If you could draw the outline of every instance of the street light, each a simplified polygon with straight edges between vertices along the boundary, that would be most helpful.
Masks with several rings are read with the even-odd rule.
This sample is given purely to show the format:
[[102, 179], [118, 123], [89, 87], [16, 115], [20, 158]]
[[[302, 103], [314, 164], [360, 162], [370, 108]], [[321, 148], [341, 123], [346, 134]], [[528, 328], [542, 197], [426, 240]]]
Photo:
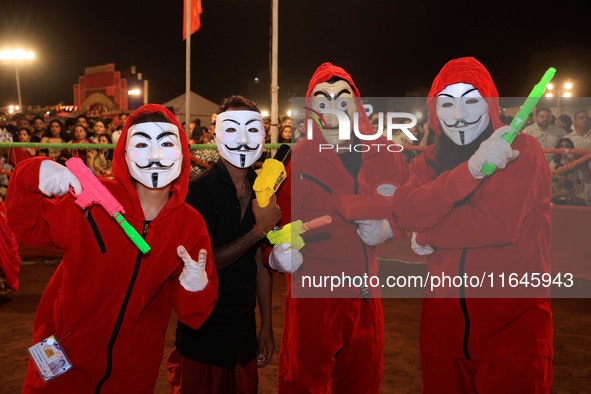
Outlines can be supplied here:
[[572, 91], [574, 86], [572, 82], [568, 81], [563, 83], [558, 82], [555, 84], [551, 83], [547, 85], [547, 92], [544, 97], [551, 98], [556, 97], [557, 109], [558, 113], [562, 114], [561, 109], [561, 98], [569, 98], [574, 96]]
[[5, 49], [5, 50], [0, 51], [0, 60], [10, 62], [14, 62], [15, 68], [17, 88], [18, 100], [18, 104], [19, 108], [22, 108], [22, 102], [20, 86], [20, 82], [18, 66], [20, 62], [34, 59], [34, 53], [31, 51], [26, 51], [22, 49], [10, 50]]

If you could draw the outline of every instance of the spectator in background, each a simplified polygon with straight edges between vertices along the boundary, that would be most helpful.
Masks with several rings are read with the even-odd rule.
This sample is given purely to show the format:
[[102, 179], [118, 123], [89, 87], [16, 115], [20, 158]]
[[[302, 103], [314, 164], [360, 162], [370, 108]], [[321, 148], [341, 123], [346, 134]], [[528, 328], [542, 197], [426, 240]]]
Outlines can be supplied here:
[[297, 142], [301, 140], [306, 137], [305, 125], [305, 121], [302, 119], [298, 121], [294, 135], [293, 140], [295, 142]]
[[567, 134], [571, 132], [572, 132], [571, 125], [572, 127], [572, 120], [570, 116], [565, 114], [563, 114], [557, 118], [556, 124], [558, 127], [562, 127], [566, 132]]
[[[0, 142], [13, 142], [14, 138], [13, 134], [9, 131], [7, 127], [8, 123], [8, 118], [6, 113], [2, 112], [0, 112]], [[8, 148], [0, 148], [0, 156], [1, 154], [3, 158], [7, 153], [8, 151]]]
[[112, 133], [112, 140], [114, 144], [117, 144], [118, 139], [121, 134], [121, 131], [128, 117], [128, 115], [124, 113], [120, 113], [118, 117], [118, 126], [116, 130]]
[[203, 143], [204, 135], [204, 131], [201, 127], [197, 127], [192, 130], [191, 135], [190, 144], [201, 144]]
[[571, 139], [576, 149], [591, 149], [591, 132], [589, 132], [589, 120], [587, 111], [582, 110], [575, 113], [573, 121], [574, 131], [573, 131], [564, 137]]
[[[23, 113], [17, 113], [13, 115], [11, 122], [15, 127], [16, 125], [16, 130], [19, 130], [26, 126], [32, 133], [32, 127], [31, 129], [30, 124], [25, 114]], [[39, 142], [40, 140], [41, 139], [37, 138], [33, 135], [32, 134], [31, 141], [32, 142]], [[13, 141], [16, 140], [14, 133], [13, 135]]]
[[[9, 162], [12, 166], [16, 166], [20, 162], [31, 157], [35, 156], [37, 152], [35, 148], [17, 147], [19, 148], [12, 148], [10, 152], [10, 158]], [[30, 142], [31, 135], [31, 131], [27, 128], [23, 128], [18, 131], [18, 142]]]
[[[538, 140], [542, 148], [547, 149], [551, 149], [555, 147], [559, 139], [566, 134], [565, 130], [557, 126], [550, 123], [551, 117], [551, 112], [549, 108], [545, 107], [536, 107], [535, 114], [535, 123], [523, 129], [523, 133], [531, 135]], [[549, 163], [551, 159], [551, 155], [547, 154], [546, 157]]]
[[45, 133], [45, 129], [46, 127], [43, 118], [39, 116], [35, 116], [33, 119], [32, 129], [32, 136], [38, 137], [40, 141], [46, 134]]
[[[87, 155], [87, 166], [94, 171], [97, 176], [103, 176], [111, 173], [112, 169], [113, 150], [106, 148], [108, 149], [94, 149], [88, 150]], [[112, 144], [112, 140], [110, 135], [105, 133], [98, 135], [97, 140], [97, 144]]]
[[[74, 129], [74, 139], [68, 143], [75, 144], [90, 144], [94, 142], [87, 137], [88, 133], [86, 128], [81, 124], [77, 124]], [[72, 149], [68, 150], [68, 154], [72, 157], [80, 157], [85, 163], [87, 160], [87, 156], [86, 149]]]
[[7, 138], [6, 135], [10, 135], [11, 136], [11, 140], [9, 142], [16, 140], [16, 127], [8, 123], [9, 118], [6, 112], [0, 112], [0, 141], [3, 142], [8, 142], [3, 140]]
[[76, 118], [76, 124], [81, 124], [87, 131], [89, 127], [88, 118], [84, 115], [78, 115]]
[[[49, 124], [46, 131], [45, 136], [41, 138], [41, 143], [62, 143], [66, 142], [64, 136], [64, 127], [61, 121], [57, 119], [53, 119]], [[44, 148], [40, 150], [40, 155], [49, 157], [54, 160], [60, 163], [60, 164], [64, 164], [67, 159], [65, 150], [58, 148]]]
[[[576, 159], [574, 154], [564, 152], [564, 154], [557, 153], [552, 156], [552, 160], [550, 163], [550, 169], [554, 169], [561, 165], [570, 164]], [[556, 149], [574, 149], [574, 145], [572, 141], [568, 138], [562, 138], [557, 142]]]
[[290, 125], [285, 125], [280, 128], [279, 133], [278, 139], [278, 143], [291, 143], [291, 138], [292, 134]]
[[76, 119], [74, 118], [66, 118], [65, 122], [64, 135], [63, 137], [66, 142], [68, 142], [74, 139], [74, 128], [76, 124]]
[[270, 116], [267, 116], [263, 117], [263, 123], [265, 131], [265, 135], [266, 135], [265, 139], [265, 143], [270, 143], [271, 141], [271, 120]]
[[286, 115], [282, 119], [281, 126], [286, 126], [286, 125], [291, 127], [292, 125], [292, 121], [291, 117]]
[[103, 121], [105, 125], [106, 129], [105, 134], [107, 134], [112, 137], [112, 134], [115, 130], [116, 126], [114, 120], [111, 118], [104, 118]]
[[98, 138], [99, 135], [104, 134], [107, 132], [107, 128], [103, 119], [98, 119], [94, 122], [93, 127], [93, 132], [95, 139]]

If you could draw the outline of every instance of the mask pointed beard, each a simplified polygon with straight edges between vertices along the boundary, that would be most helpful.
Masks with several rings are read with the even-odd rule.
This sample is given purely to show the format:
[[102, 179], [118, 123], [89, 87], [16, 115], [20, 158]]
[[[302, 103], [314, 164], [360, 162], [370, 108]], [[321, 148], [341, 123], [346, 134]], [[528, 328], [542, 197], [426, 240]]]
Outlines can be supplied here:
[[465, 145], [459, 145], [452, 141], [446, 134], [442, 133], [439, 135], [435, 144], [435, 155], [436, 163], [439, 168], [438, 176], [439, 175], [446, 171], [453, 169], [468, 160], [476, 151], [482, 142], [490, 137], [494, 131], [491, 121], [482, 133], [473, 141]]
[[152, 180], [153, 188], [157, 188], [158, 186], [158, 173], [153, 173], [152, 176]]
[[464, 143], [464, 133], [463, 131], [459, 131], [460, 140], [462, 145], [464, 145], [465, 141]]
[[240, 154], [240, 163], [242, 168], [246, 167], [245, 166], [246, 155], [244, 154]]

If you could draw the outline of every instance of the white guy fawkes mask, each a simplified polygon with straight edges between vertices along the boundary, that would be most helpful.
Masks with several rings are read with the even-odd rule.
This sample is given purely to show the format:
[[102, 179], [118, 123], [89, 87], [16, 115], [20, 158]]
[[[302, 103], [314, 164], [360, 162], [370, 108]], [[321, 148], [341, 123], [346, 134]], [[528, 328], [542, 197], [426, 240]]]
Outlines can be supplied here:
[[232, 165], [239, 168], [245, 168], [249, 167], [261, 156], [264, 145], [265, 137], [265, 132], [262, 115], [259, 112], [247, 110], [230, 110], [218, 114], [216, 118], [215, 137], [215, 141], [220, 155]]
[[181, 146], [178, 127], [174, 124], [162, 122], [147, 122], [133, 125], [128, 129], [126, 151], [126, 161], [132, 178], [149, 188], [161, 188], [167, 186], [179, 176], [181, 171], [183, 154]]
[[[351, 127], [353, 126], [354, 116], [356, 109], [354, 91], [350, 84], [343, 80], [339, 80], [333, 83], [323, 82], [316, 85], [312, 91], [312, 96], [310, 104], [313, 109], [321, 113], [326, 109], [337, 109], [345, 112], [349, 118]], [[336, 116], [332, 114], [322, 114], [327, 124], [328, 128], [322, 127], [321, 130], [322, 135], [327, 143], [335, 146], [339, 145], [341, 146], [350, 144], [351, 140], [340, 141], [339, 136], [339, 124]], [[352, 135], [352, 128], [349, 134]]]
[[457, 145], [467, 145], [473, 141], [485, 130], [489, 123], [490, 119], [488, 111], [488, 104], [474, 86], [470, 84], [461, 83], [457, 83], [448, 86], [437, 95], [436, 113], [444, 133]]

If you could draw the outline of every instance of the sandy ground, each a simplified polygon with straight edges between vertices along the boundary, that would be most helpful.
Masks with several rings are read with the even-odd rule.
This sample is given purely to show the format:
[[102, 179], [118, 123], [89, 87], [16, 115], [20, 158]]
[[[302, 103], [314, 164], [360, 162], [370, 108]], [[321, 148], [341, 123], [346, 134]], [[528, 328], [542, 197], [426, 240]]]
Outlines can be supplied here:
[[[0, 298], [0, 348], [2, 352], [0, 359], [0, 393], [20, 393], [29, 357], [27, 349], [31, 344], [32, 328], [35, 311], [43, 291], [56, 267], [56, 262], [38, 263], [22, 265], [20, 290]], [[551, 302], [554, 313], [555, 347], [553, 393], [587, 393], [591, 384], [591, 299], [556, 299]], [[384, 370], [381, 393], [419, 393], [421, 386], [420, 357], [418, 350], [418, 337], [420, 306], [420, 299], [384, 299], [385, 335]], [[259, 372], [260, 393], [275, 393], [277, 383], [277, 365], [282, 327], [285, 282], [283, 278], [276, 278], [273, 293], [273, 316], [276, 350], [271, 363]], [[176, 320], [173, 315], [167, 335], [165, 354], [169, 353], [173, 343]], [[163, 367], [156, 388], [156, 393], [168, 393], [168, 388]], [[390, 262], [387, 270], [409, 270], [408, 266], [397, 266]]]

